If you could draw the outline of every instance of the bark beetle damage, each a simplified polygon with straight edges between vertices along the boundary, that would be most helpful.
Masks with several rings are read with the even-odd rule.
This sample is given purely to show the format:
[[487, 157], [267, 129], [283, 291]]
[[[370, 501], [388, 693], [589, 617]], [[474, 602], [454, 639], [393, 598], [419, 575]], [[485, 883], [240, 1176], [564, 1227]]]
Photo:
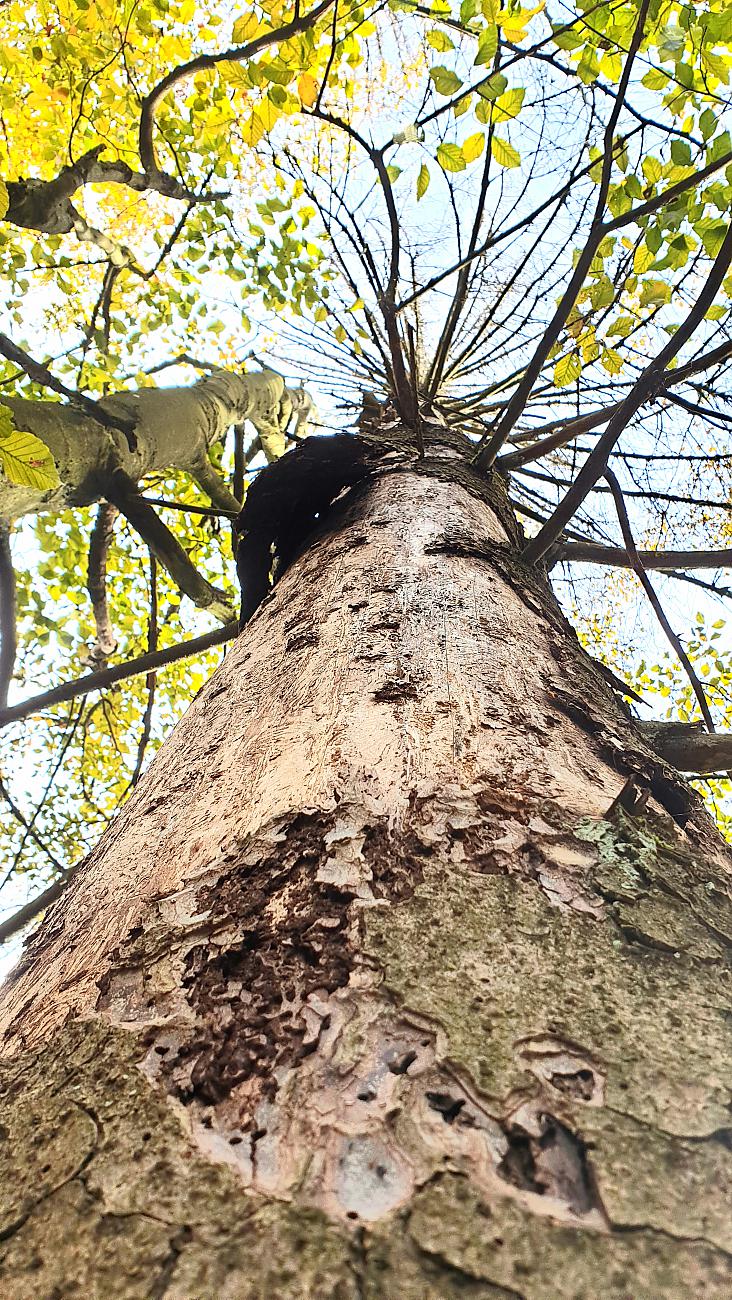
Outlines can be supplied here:
[[313, 1017], [306, 1012], [309, 996], [326, 997], [348, 984], [354, 961], [352, 904], [355, 897], [397, 900], [409, 895], [421, 878], [418, 840], [410, 836], [395, 843], [384, 826], [365, 826], [355, 838], [359, 842], [358, 865], [338, 857], [344, 814], [340, 808], [338, 814], [299, 814], [289, 824], [277, 850], [252, 866], [232, 868], [213, 889], [202, 889], [199, 900], [216, 932], [234, 925], [239, 936], [234, 942], [214, 940], [196, 945], [185, 957], [183, 984], [196, 1029], [162, 1067], [162, 1074], [181, 1100], [215, 1106], [246, 1082], [247, 1106], [252, 1112], [260, 1099], [276, 1095], [278, 1067], [295, 1064], [317, 1048], [318, 1034], [328, 1027], [324, 1020], [313, 1033]]
[[507, 1127], [508, 1149], [498, 1168], [499, 1175], [518, 1188], [541, 1196], [548, 1195], [565, 1203], [575, 1215], [584, 1216], [594, 1209], [602, 1214], [602, 1208], [584, 1143], [581, 1138], [552, 1115], [544, 1113], [538, 1117], [537, 1132], [532, 1135], [519, 1124]]

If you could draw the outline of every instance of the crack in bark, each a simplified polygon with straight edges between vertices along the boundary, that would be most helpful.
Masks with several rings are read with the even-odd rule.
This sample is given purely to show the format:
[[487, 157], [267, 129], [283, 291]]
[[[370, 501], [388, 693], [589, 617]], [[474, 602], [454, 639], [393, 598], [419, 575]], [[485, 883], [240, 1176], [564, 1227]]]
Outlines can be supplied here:
[[65, 1187], [77, 1180], [84, 1187], [83, 1174], [97, 1153], [101, 1131], [100, 1123], [90, 1107], [70, 1097], [69, 1104], [84, 1113], [91, 1120], [94, 1130], [94, 1140], [90, 1149], [82, 1158], [76, 1168], [57, 1184], [40, 1195], [36, 1201], [16, 1220], [5, 1228], [0, 1230], [0, 1243], [9, 1240], [22, 1229], [35, 1213], [37, 1209], [48, 1201]]
[[193, 1238], [192, 1229], [187, 1225], [182, 1225], [171, 1237], [169, 1241], [169, 1256], [164, 1260], [159, 1274], [153, 1283], [149, 1293], [149, 1300], [163, 1300], [173, 1276], [178, 1261], [186, 1246]]

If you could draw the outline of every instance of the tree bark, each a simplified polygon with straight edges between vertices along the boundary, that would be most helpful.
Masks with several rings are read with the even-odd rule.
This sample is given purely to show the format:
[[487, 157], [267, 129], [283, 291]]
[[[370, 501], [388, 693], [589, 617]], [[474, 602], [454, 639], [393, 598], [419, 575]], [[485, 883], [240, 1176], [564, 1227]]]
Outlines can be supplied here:
[[84, 1295], [118, 1300], [379, 1300], [499, 1300], [728, 1298], [732, 1291], [730, 1224], [730, 855], [693, 793], [649, 748], [568, 627], [543, 576], [522, 566], [519, 537], [498, 478], [488, 487], [445, 445], [416, 462], [393, 459], [331, 508], [154, 760], [129, 802], [36, 935], [3, 992], [2, 1292], [16, 1300]]

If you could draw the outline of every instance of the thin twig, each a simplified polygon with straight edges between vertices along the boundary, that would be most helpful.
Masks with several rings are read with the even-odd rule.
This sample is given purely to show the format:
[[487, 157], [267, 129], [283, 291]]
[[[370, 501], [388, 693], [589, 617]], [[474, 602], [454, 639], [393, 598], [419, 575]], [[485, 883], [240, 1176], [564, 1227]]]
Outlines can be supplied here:
[[[140, 776], [147, 746], [150, 740], [157, 674], [152, 670], [147, 673], [146, 680], [147, 698], [135, 766], [130, 779], [128, 790], [134, 788]], [[148, 653], [152, 654], [157, 650], [158, 640], [158, 604], [157, 581], [157, 565], [154, 555], [150, 551], [149, 560], [150, 598], [150, 608], [148, 624]]]
[[93, 692], [103, 690], [119, 682], [192, 656], [234, 639], [238, 632], [238, 621], [233, 621], [201, 636], [178, 644], [86, 675], [74, 681], [62, 684], [36, 696], [4, 709], [0, 710], [0, 728], [39, 713], [53, 706]]
[[15, 578], [10, 543], [10, 527], [7, 523], [0, 521], [0, 708], [6, 707], [9, 688], [14, 672], [17, 649], [16, 600]]
[[668, 366], [704, 319], [714, 300], [732, 261], [732, 224], [731, 222], [712, 268], [691, 310], [664, 347], [642, 372], [582, 467], [575, 481], [537, 536], [530, 541], [524, 552], [526, 563], [536, 563], [550, 550], [561, 534], [562, 530], [604, 473], [612, 451], [631, 419], [642, 405], [661, 390], [665, 381], [664, 373]]
[[700, 681], [679, 638], [671, 626], [645, 569], [635, 543], [621, 487], [615, 474], [611, 470], [605, 469], [605, 477], [610, 487], [617, 511], [619, 524], [632, 570], [635, 572], [648, 598], [650, 604], [667, 638], [677, 655], [683, 667], [698, 703], [708, 731], [714, 733], [715, 727], [707, 700]]

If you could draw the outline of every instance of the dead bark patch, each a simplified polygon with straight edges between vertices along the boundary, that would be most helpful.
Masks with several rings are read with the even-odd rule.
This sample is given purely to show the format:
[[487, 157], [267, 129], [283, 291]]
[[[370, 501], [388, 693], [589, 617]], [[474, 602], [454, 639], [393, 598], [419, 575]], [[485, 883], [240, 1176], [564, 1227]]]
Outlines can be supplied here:
[[329, 826], [327, 817], [302, 814], [293, 820], [278, 850], [252, 867], [235, 868], [203, 901], [214, 923], [236, 921], [239, 939], [220, 948], [216, 943], [200, 943], [187, 954], [183, 983], [188, 1003], [195, 1015], [196, 1031], [163, 1070], [173, 1079], [184, 1071], [176, 1090], [184, 1100], [194, 1098], [212, 1106], [245, 1080], [257, 1079], [256, 1094], [269, 1097], [277, 1091], [276, 1069], [283, 1062], [298, 1059], [306, 1050], [307, 1023], [302, 1013], [306, 999], [314, 990], [332, 991], [347, 984], [353, 957], [348, 937], [350, 893], [317, 881], [318, 866], [325, 854], [323, 841]]

